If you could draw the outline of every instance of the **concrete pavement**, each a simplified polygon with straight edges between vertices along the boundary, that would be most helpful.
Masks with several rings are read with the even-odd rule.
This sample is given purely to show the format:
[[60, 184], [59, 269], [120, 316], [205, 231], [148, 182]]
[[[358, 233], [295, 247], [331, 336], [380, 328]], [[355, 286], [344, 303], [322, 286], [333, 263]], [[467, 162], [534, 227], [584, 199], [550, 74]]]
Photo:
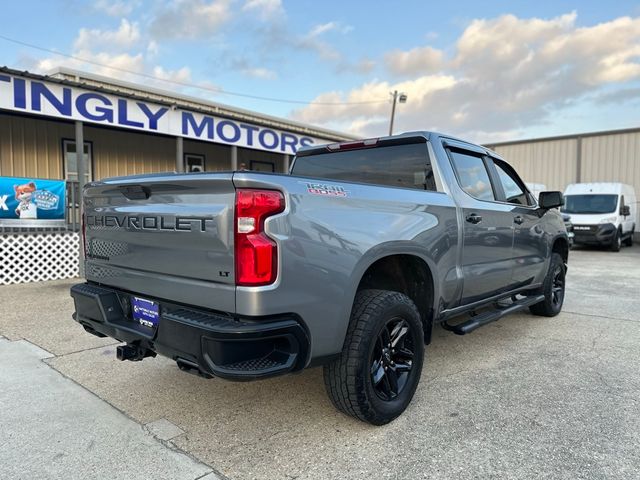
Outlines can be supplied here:
[[0, 337], [0, 479], [78, 479], [107, 478], [189, 480], [215, 477], [210, 467], [164, 444], [134, 421], [88, 391], [41, 361], [51, 354], [23, 340], [12, 342]]
[[[634, 246], [617, 253], [587, 249], [571, 251], [565, 310], [552, 320], [525, 314], [513, 315], [461, 338], [437, 328], [432, 345], [428, 346], [422, 381], [408, 411], [390, 425], [376, 429], [335, 412], [324, 392], [321, 369], [311, 369], [297, 375], [250, 383], [232, 383], [217, 379], [206, 380], [179, 372], [174, 363], [160, 357], [136, 363], [116, 361], [113, 342], [92, 338], [71, 320], [71, 299], [61, 297], [72, 281], [0, 288], [0, 334], [30, 339], [57, 355], [46, 362], [142, 424], [164, 419], [185, 432], [165, 442], [180, 448], [233, 479], [338, 478], [342, 479], [415, 478], [472, 479], [476, 478], [635, 479], [640, 468], [640, 306], [640, 248]], [[27, 320], [17, 309], [1, 311], [10, 302], [30, 306]], [[49, 311], [55, 301], [58, 311]]]

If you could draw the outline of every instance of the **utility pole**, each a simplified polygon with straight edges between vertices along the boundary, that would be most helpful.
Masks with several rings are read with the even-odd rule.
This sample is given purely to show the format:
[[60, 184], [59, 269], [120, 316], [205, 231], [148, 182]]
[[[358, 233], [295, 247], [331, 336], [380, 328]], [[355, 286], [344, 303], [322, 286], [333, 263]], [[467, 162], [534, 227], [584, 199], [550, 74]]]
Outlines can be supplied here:
[[389, 130], [389, 136], [393, 135], [393, 130], [395, 113], [398, 91], [396, 90], [390, 94], [393, 96], [392, 105], [391, 116]]
[[400, 93], [396, 90], [392, 91], [394, 92], [389, 92], [392, 97], [392, 106], [390, 122], [389, 131], [389, 136], [393, 135], [394, 120], [396, 107], [396, 103], [406, 103], [407, 97], [406, 93]]

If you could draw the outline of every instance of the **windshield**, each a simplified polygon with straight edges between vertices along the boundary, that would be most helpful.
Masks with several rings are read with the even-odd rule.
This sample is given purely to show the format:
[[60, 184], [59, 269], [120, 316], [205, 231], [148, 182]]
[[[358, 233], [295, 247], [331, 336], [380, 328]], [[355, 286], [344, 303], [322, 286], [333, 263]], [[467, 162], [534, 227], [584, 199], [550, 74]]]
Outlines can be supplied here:
[[564, 206], [561, 210], [562, 212], [576, 214], [598, 214], [611, 213], [616, 211], [618, 196], [611, 194], [586, 194], [584, 195], [569, 195], [564, 197], [565, 202]]

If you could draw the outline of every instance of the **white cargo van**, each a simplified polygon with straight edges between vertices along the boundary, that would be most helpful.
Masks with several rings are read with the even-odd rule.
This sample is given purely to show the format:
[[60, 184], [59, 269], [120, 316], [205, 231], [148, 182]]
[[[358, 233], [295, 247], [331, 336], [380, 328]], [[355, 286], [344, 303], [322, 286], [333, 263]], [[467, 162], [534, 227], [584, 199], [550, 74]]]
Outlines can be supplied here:
[[637, 204], [635, 192], [632, 186], [620, 183], [580, 183], [567, 185], [564, 193], [565, 203], [561, 210], [564, 213], [570, 214], [575, 233], [574, 242], [578, 244], [607, 245], [614, 251], [619, 251], [622, 244], [632, 245], [635, 228]]

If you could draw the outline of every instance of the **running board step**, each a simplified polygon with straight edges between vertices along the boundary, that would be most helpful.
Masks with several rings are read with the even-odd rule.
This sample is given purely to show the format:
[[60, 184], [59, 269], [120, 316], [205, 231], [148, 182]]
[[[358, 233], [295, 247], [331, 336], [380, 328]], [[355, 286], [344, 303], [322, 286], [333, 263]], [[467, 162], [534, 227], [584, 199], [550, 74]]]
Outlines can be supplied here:
[[483, 326], [498, 320], [506, 315], [520, 311], [532, 305], [539, 303], [545, 299], [544, 295], [536, 295], [522, 298], [505, 307], [497, 307], [493, 310], [477, 315], [462, 323], [455, 325], [449, 325], [446, 321], [442, 323], [443, 328], [458, 335], [464, 335], [473, 331]]

